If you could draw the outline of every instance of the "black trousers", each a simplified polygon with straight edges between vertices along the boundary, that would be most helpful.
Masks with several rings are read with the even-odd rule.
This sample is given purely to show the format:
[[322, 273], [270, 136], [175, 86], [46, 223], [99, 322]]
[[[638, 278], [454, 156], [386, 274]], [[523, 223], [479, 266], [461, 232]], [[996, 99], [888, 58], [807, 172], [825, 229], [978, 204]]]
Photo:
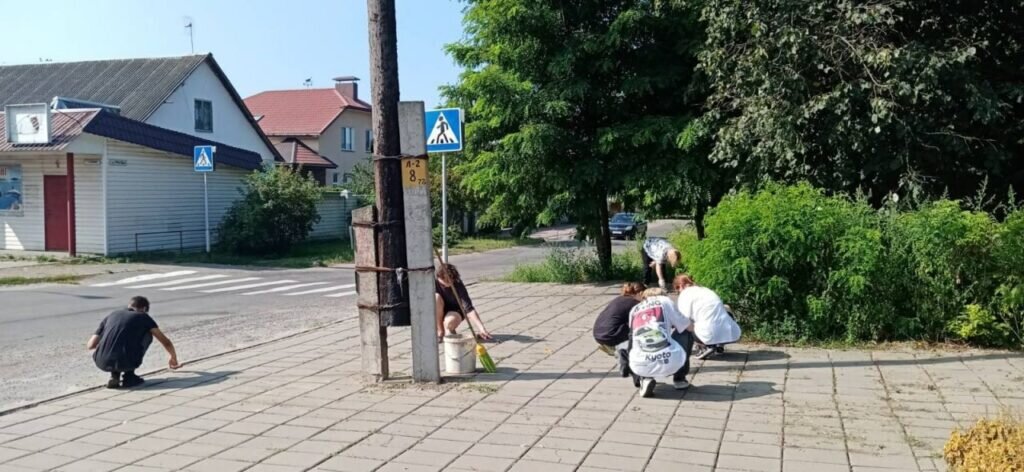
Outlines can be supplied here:
[[[686, 359], [682, 367], [673, 374], [673, 381], [678, 381], [685, 380], [689, 373], [690, 369], [690, 360], [693, 347], [695, 341], [695, 337], [693, 333], [689, 331], [685, 331], [682, 333], [673, 332], [671, 336], [682, 348], [686, 355]], [[641, 377], [631, 373], [635, 385], [639, 385]]]
[[97, 367], [106, 372], [129, 372], [133, 371], [141, 366], [145, 355], [152, 342], [153, 338], [151, 334], [147, 333], [139, 340], [139, 345], [135, 346], [107, 359], [95, 359]]
[[[646, 285], [650, 286], [650, 284], [658, 282], [656, 269], [650, 265], [654, 260], [643, 250], [641, 250], [642, 262], [644, 268], [643, 283]], [[664, 263], [658, 263], [662, 268], [663, 274], [665, 269]]]

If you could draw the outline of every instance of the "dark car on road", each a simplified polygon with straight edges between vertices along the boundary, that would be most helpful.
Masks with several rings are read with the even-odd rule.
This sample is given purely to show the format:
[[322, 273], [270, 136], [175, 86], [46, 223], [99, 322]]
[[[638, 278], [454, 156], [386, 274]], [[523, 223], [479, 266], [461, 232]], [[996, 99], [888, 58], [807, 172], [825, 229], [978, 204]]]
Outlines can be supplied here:
[[639, 215], [635, 213], [617, 213], [609, 220], [609, 227], [613, 238], [630, 239], [635, 239], [646, 234], [647, 228], [647, 222]]

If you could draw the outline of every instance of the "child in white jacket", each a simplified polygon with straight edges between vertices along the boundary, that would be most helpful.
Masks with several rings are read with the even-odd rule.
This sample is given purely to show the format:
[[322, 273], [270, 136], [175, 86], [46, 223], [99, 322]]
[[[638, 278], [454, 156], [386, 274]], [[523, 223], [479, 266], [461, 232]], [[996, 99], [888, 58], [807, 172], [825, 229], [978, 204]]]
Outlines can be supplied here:
[[704, 359], [717, 352], [722, 352], [724, 345], [737, 342], [741, 336], [741, 330], [718, 295], [710, 289], [697, 285], [689, 275], [684, 274], [676, 277], [674, 281], [674, 287], [679, 293], [677, 306], [681, 314], [693, 321], [693, 330], [697, 339], [703, 346], [696, 356], [699, 359]]

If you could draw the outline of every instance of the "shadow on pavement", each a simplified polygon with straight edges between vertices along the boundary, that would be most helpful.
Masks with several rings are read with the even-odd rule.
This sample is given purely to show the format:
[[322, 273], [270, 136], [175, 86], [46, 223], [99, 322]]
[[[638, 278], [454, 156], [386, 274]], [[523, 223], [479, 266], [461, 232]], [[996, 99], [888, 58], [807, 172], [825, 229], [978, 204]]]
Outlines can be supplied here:
[[529, 335], [516, 334], [493, 334], [493, 341], [485, 341], [485, 344], [500, 344], [506, 342], [515, 342], [527, 344], [532, 344], [537, 342], [540, 340]]
[[[1011, 358], [1024, 358], [1024, 356], [1014, 353], [993, 353], [987, 354], [962, 356], [918, 357], [912, 357], [904, 359], [874, 359], [823, 361], [819, 360], [764, 364], [747, 364], [743, 370], [807, 369], [812, 368], [826, 368], [906, 366], [929, 365], [964, 362], [969, 361], [1000, 360]], [[745, 357], [743, 351], [735, 351], [731, 357], [728, 353], [707, 360], [700, 370], [706, 372], [718, 372], [736, 369], [734, 365], [714, 366], [715, 361], [732, 362], [741, 361], [745, 359], [757, 361], [766, 361], [788, 359], [789, 355], [779, 351], [758, 350], [749, 352]], [[771, 353], [779, 353], [773, 357]], [[906, 353], [911, 356], [915, 353]]]
[[728, 402], [739, 401], [771, 395], [782, 394], [782, 390], [777, 390], [774, 382], [760, 381], [744, 381], [734, 385], [693, 385], [688, 390], [676, 391], [671, 384], [663, 384], [659, 383], [656, 387], [654, 399], [669, 400], [679, 400], [683, 399], [698, 402]]
[[[133, 390], [160, 390], [185, 389], [200, 385], [207, 385], [216, 384], [221, 382], [240, 371], [205, 372], [198, 371], [179, 371], [166, 378], [146, 378], [146, 384]], [[193, 374], [188, 376], [183, 376], [180, 374]], [[163, 375], [169, 375], [166, 371]]]

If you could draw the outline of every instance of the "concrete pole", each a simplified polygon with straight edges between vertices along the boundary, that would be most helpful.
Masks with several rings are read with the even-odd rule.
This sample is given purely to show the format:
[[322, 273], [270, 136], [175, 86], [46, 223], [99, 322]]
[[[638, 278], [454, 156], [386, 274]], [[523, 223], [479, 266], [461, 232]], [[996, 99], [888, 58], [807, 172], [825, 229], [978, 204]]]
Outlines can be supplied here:
[[[402, 154], [406, 156], [402, 161], [402, 179], [407, 257], [409, 265], [409, 304], [411, 320], [412, 354], [412, 377], [415, 382], [441, 382], [437, 343], [434, 297], [435, 289], [432, 256], [432, 222], [430, 206], [430, 191], [424, 122], [424, 102], [400, 102], [398, 110]], [[428, 267], [430, 270], [414, 270]]]

